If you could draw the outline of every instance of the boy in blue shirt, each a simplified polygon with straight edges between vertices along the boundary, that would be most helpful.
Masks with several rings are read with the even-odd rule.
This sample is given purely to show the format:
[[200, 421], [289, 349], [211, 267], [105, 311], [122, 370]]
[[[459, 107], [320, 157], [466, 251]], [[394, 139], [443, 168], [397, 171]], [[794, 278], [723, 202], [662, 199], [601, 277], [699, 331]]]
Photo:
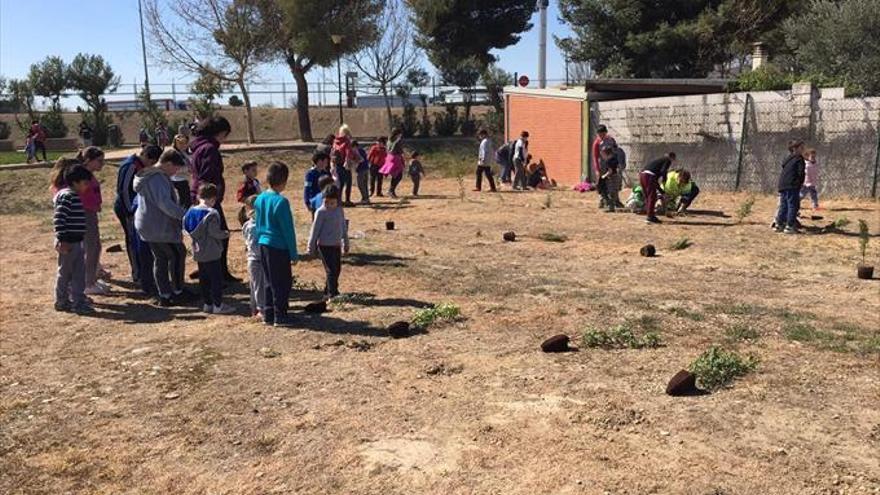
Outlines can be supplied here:
[[263, 320], [265, 324], [280, 327], [292, 326], [288, 314], [288, 302], [292, 284], [291, 264], [298, 259], [293, 218], [290, 203], [282, 194], [288, 182], [289, 172], [287, 165], [281, 162], [273, 162], [269, 167], [267, 174], [269, 189], [261, 193], [254, 202], [255, 233], [259, 247], [264, 272], [268, 285], [264, 293], [264, 300], [259, 302], [263, 309]]
[[332, 176], [328, 175], [324, 175], [326, 176], [321, 176], [318, 182], [318, 186], [321, 192], [314, 196], [310, 202], [310, 209], [312, 213], [313, 221], [317, 210], [323, 205], [324, 196], [323, 192], [325, 188], [329, 185], [334, 183]]
[[322, 176], [330, 176], [329, 168], [330, 160], [329, 154], [323, 151], [318, 151], [312, 156], [313, 165], [306, 173], [304, 183], [304, 202], [306, 207], [311, 213], [313, 218], [317, 208], [311, 206], [312, 199], [321, 192], [318, 182]]

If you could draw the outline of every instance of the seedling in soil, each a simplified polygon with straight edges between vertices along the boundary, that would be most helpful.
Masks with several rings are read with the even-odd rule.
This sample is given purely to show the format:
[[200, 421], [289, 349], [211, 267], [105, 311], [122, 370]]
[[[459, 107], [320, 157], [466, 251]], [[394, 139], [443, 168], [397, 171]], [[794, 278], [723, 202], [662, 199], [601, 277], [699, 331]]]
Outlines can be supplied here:
[[759, 332], [749, 325], [737, 324], [726, 329], [725, 334], [730, 342], [753, 341], [758, 339], [760, 335]]
[[651, 331], [647, 332], [640, 336], [635, 335], [631, 329], [625, 325], [619, 325], [610, 329], [602, 329], [588, 328], [584, 333], [582, 339], [583, 346], [589, 348], [616, 349], [624, 349], [629, 348], [633, 349], [650, 348], [655, 348], [660, 346], [661, 342], [659, 335], [655, 332]]
[[670, 246], [670, 250], [682, 250], [686, 249], [693, 244], [688, 238], [682, 238]]
[[539, 236], [540, 239], [549, 242], [565, 243], [568, 239], [566, 235], [549, 232], [548, 233], [544, 233]]
[[458, 175], [457, 178], [459, 190], [459, 195], [460, 201], [464, 202], [466, 197], [466, 190], [464, 181], [464, 177], [462, 175]]
[[869, 231], [866, 221], [859, 219], [859, 238], [860, 250], [862, 261], [857, 268], [857, 272], [858, 278], [869, 280], [873, 278], [874, 267], [865, 263], [865, 258], [869, 240]]
[[844, 216], [845, 217], [840, 217], [836, 219], [835, 220], [832, 224], [832, 226], [836, 229], [842, 229], [850, 224], [851, 222], [848, 218]]
[[543, 203], [544, 210], [545, 209], [550, 209], [552, 206], [552, 198], [551, 193], [547, 192], [545, 196]]
[[756, 201], [755, 195], [750, 195], [740, 204], [735, 214], [738, 223], [741, 223], [748, 217], [752, 214], [753, 207]]
[[717, 390], [729, 384], [734, 380], [747, 374], [757, 367], [758, 361], [756, 357], [752, 356], [745, 358], [733, 351], [726, 351], [716, 346], [712, 346], [695, 360], [688, 369], [697, 376], [698, 383], [704, 388], [710, 390]]
[[450, 321], [460, 318], [460, 309], [457, 305], [449, 303], [441, 303], [433, 307], [420, 310], [416, 312], [411, 321], [413, 325], [418, 328], [426, 328], [438, 321]]

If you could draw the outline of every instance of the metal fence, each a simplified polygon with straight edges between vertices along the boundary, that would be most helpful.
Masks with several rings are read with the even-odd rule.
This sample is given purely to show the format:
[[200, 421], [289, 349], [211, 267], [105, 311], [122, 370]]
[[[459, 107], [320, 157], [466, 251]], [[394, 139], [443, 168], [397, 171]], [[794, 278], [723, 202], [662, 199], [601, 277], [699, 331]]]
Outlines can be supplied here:
[[808, 148], [816, 148], [820, 171], [820, 194], [836, 196], [877, 197], [880, 168], [880, 98], [807, 98], [805, 103], [788, 94], [778, 93], [773, 94], [725, 94], [723, 103], [713, 100], [700, 103], [700, 97], [684, 97], [688, 101], [671, 99], [669, 104], [656, 106], [646, 102], [643, 108], [622, 109], [618, 106], [593, 103], [591, 107], [591, 129], [602, 122], [628, 154], [628, 172], [634, 179], [642, 164], [669, 151], [676, 151], [681, 166], [690, 170], [699, 185], [708, 189], [775, 193], [781, 165], [788, 153], [787, 146], [791, 139], [804, 139]]

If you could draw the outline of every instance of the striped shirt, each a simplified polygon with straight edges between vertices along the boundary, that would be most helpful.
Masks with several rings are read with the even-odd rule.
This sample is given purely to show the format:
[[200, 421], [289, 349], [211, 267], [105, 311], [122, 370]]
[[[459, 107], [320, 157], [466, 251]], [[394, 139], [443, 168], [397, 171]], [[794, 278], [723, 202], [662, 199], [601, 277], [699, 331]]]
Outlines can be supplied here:
[[56, 195], [54, 199], [54, 219], [53, 219], [55, 235], [58, 241], [69, 243], [77, 243], [83, 241], [86, 228], [85, 223], [85, 215], [82, 203], [78, 194], [68, 188], [63, 188]]

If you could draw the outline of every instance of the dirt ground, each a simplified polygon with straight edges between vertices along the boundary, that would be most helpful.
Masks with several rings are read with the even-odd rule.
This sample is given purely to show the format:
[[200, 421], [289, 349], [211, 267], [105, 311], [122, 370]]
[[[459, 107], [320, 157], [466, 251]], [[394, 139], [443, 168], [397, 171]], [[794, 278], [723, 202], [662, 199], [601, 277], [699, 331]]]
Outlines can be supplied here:
[[[421, 197], [346, 210], [355, 237], [340, 280], [349, 298], [321, 317], [296, 313], [298, 329], [272, 329], [247, 318], [245, 287], [230, 288], [241, 316], [207, 316], [192, 308], [159, 309], [132, 291], [123, 253], [104, 254], [104, 264], [114, 272], [114, 294], [96, 298], [97, 316], [80, 317], [51, 310], [54, 261], [45, 171], [0, 173], [0, 493], [211, 494], [877, 494], [880, 484], [880, 282], [855, 279], [859, 240], [853, 235], [857, 218], [866, 218], [873, 233], [880, 231], [880, 204], [870, 201], [828, 200], [817, 227], [844, 216], [852, 222], [842, 232], [784, 236], [767, 228], [776, 200], [759, 196], [753, 215], [739, 225], [732, 216], [747, 195], [703, 193], [693, 215], [652, 226], [630, 213], [605, 214], [596, 209], [596, 195], [571, 192], [470, 193], [471, 180], [428, 178]], [[711, 395], [677, 398], [664, 395], [666, 381], [714, 343], [760, 359], [756, 371]], [[663, 345], [656, 349], [540, 353], [539, 343], [553, 334], [567, 333], [579, 347], [583, 330], [624, 324], [659, 332]], [[426, 333], [397, 341], [386, 337], [381, 328], [395, 320], [408, 319], [421, 307], [444, 301], [460, 305], [462, 320], [429, 327]], [[310, 260], [296, 265], [295, 309], [318, 296], [312, 289], [323, 284], [320, 262]], [[299, 245], [305, 245], [307, 218], [301, 204], [302, 155], [275, 153], [296, 167], [288, 194], [296, 210]], [[101, 220], [105, 247], [121, 242], [120, 232], [108, 207]], [[240, 232], [233, 233], [231, 258], [235, 273], [246, 274]], [[106, 204], [111, 204], [115, 168], [102, 171]], [[658, 246], [659, 258], [640, 258], [638, 249], [648, 241]], [[685, 236], [694, 244], [678, 252], [668, 247]], [[230, 184], [239, 163], [246, 154], [228, 159]], [[874, 237], [868, 255], [877, 264], [880, 238]], [[565, 235], [567, 242], [546, 242], [541, 234]], [[512, 229], [518, 242], [503, 243], [500, 235]], [[234, 203], [227, 200], [227, 214], [234, 219]], [[388, 219], [398, 230], [385, 231]]]

